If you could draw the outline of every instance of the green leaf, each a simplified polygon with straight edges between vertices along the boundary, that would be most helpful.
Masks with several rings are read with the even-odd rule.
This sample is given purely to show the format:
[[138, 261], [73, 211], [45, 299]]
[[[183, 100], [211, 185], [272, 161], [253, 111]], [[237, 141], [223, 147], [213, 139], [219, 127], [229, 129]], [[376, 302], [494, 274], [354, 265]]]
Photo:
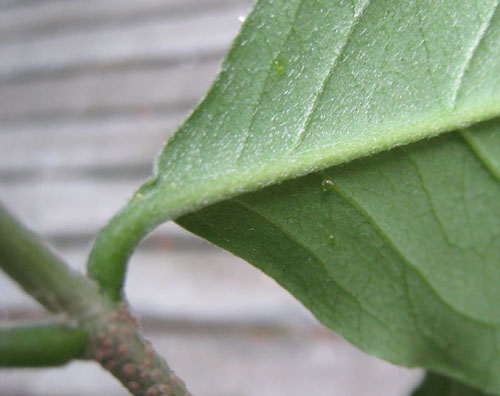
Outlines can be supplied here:
[[102, 232], [97, 240], [89, 264], [89, 272], [113, 298], [119, 298], [128, 257], [142, 236], [159, 223], [221, 200], [283, 180], [291, 178], [453, 129], [459, 126], [500, 115], [500, 14], [497, 0], [469, 1], [445, 1], [293, 0], [257, 1], [226, 58], [220, 75], [202, 103], [168, 143], [157, 160], [153, 178], [143, 186], [127, 206]]
[[[490, 391], [500, 392], [500, 265], [500, 181], [459, 133], [452, 133], [362, 159], [215, 204], [176, 220], [180, 225], [247, 260], [271, 276], [302, 302], [322, 322], [365, 351], [401, 365], [419, 366], [443, 372]], [[500, 148], [500, 120], [479, 125], [468, 133], [479, 141], [493, 135]]]
[[449, 378], [432, 372], [428, 372], [425, 377], [424, 381], [415, 392], [411, 396], [488, 396], [487, 394], [480, 391], [458, 381], [455, 381]]
[[[154, 175], [99, 235], [89, 262], [89, 272], [115, 300], [120, 297], [127, 258], [144, 234], [161, 221], [176, 217], [181, 225], [244, 258], [273, 277], [309, 308], [321, 321], [364, 350], [398, 364], [424, 367], [454, 376], [489, 391], [500, 392], [500, 288], [500, 245], [499, 120], [492, 121], [432, 139], [422, 139], [500, 115], [500, 15], [496, 1], [371, 1], [274, 0], [258, 2], [224, 62], [223, 70], [205, 99], [166, 146], [156, 162]], [[417, 140], [415, 144], [387, 150]]]

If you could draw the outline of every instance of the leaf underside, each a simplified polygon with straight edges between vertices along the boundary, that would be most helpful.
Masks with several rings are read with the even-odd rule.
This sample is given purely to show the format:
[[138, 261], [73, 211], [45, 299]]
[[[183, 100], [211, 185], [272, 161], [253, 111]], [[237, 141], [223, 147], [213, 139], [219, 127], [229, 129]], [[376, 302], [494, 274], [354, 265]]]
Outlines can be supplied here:
[[[500, 122], [493, 117], [500, 116], [500, 14], [497, 0], [471, 1], [259, 0], [227, 55], [221, 73], [204, 100], [166, 145], [156, 162], [154, 175], [99, 235], [89, 262], [89, 272], [111, 295], [119, 295], [127, 259], [140, 237], [157, 224], [172, 217], [188, 229], [248, 260], [276, 279], [326, 324], [362, 349], [399, 364], [424, 366], [500, 394], [500, 288], [500, 182]], [[468, 129], [464, 126], [491, 119]], [[424, 138], [456, 130], [432, 139]]]
[[[452, 375], [489, 390], [500, 391], [500, 242], [500, 180], [476, 153], [461, 133], [456, 132], [396, 149], [289, 181], [212, 205], [176, 220], [180, 225], [247, 260], [268, 274], [293, 294], [325, 324], [362, 349], [398, 364], [430, 368]], [[497, 150], [500, 146], [500, 121], [491, 121], [467, 131], [476, 140], [495, 138]]]

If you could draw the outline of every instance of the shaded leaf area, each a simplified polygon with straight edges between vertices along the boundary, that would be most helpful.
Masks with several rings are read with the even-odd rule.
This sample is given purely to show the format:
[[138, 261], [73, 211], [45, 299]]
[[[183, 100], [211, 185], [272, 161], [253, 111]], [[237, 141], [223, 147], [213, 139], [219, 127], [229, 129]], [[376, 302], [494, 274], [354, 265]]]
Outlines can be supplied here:
[[500, 121], [492, 121], [468, 130], [478, 144], [475, 148], [458, 132], [419, 142], [289, 181], [213, 205], [177, 220], [180, 225], [247, 260], [278, 281], [314, 313], [319, 320], [365, 351], [401, 365], [419, 366], [445, 373], [489, 391], [500, 392], [500, 287], [500, 182], [483, 157], [478, 156], [476, 148], [490, 138], [498, 142]]
[[157, 160], [154, 174], [129, 203], [100, 234], [90, 259], [89, 272], [114, 298], [119, 298], [128, 256], [143, 235], [161, 222], [245, 192], [417, 140], [500, 115], [500, 14], [497, 0], [485, 0], [480, 2], [445, 0], [436, 1], [302, 0], [263, 0], [257, 2], [226, 57], [220, 74], [206, 97], [166, 146]]
[[463, 136], [472, 148], [496, 178], [500, 181], [500, 134], [496, 126], [497, 120], [491, 120], [493, 121], [483, 123], [480, 127], [461, 131]]
[[414, 392], [411, 396], [488, 396], [488, 394], [457, 381], [453, 380], [448, 377], [437, 374], [436, 373], [428, 372], [423, 382]]

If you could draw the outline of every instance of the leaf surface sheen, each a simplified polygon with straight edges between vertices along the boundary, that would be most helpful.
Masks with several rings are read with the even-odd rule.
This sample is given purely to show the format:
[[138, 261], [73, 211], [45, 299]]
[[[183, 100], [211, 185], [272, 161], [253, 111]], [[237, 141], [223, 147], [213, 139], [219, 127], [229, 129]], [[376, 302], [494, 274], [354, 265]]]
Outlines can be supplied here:
[[500, 46], [500, 14], [497, 10], [498, 2], [493, 0], [479, 2], [425, 1], [414, 2], [388, 1], [275, 0], [258, 2], [229, 53], [217, 81], [203, 102], [167, 145], [158, 160], [156, 180], [143, 193], [161, 192], [165, 196], [182, 194], [187, 211], [206, 200], [215, 201], [224, 196], [248, 190], [413, 141], [500, 114], [500, 57], [497, 50]]
[[[89, 262], [89, 273], [107, 288], [120, 290], [125, 261], [138, 240], [152, 227], [169, 218], [177, 218], [181, 225], [242, 257], [272, 276], [308, 307], [323, 322], [362, 349], [399, 364], [425, 366], [500, 394], [500, 289], [500, 182], [500, 122], [495, 120], [464, 129], [468, 125], [500, 115], [500, 17], [498, 1], [394, 1], [269, 0], [257, 2], [225, 60], [221, 72], [207, 96], [164, 148], [156, 162], [154, 175], [99, 235]], [[384, 150], [456, 129], [460, 131], [389, 151]]]

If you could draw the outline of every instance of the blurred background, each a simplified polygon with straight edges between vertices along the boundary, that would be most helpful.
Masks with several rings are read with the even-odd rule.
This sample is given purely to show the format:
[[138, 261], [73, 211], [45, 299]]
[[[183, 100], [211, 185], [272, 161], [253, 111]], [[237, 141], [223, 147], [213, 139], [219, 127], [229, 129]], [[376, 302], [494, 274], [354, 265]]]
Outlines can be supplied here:
[[[153, 159], [162, 145], [203, 96], [217, 72], [223, 56], [251, 6], [251, 0], [0, 0], [0, 200], [29, 227], [44, 237], [75, 268], [84, 272], [85, 260], [97, 232], [149, 176]], [[140, 247], [132, 259], [126, 288], [130, 302], [142, 319], [146, 334], [196, 396], [330, 395], [335, 396], [406, 396], [422, 377], [421, 371], [399, 368], [363, 354], [319, 324], [294, 298], [251, 265], [202, 241], [172, 224], [166, 224], [154, 232]], [[121, 385], [95, 363], [75, 362], [63, 368], [0, 370], [0, 396], [128, 395]], [[0, 325], [46, 318], [44, 310], [23, 293], [0, 272]]]

